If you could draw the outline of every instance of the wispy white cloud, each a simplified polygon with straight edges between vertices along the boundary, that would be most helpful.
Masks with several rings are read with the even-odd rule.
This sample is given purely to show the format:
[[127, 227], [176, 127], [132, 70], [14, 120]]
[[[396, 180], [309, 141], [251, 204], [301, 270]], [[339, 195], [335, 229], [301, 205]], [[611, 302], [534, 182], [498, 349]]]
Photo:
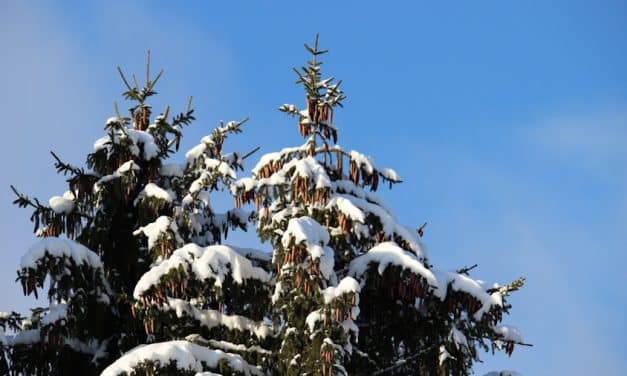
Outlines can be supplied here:
[[[624, 261], [623, 251], [626, 239], [616, 230], [627, 227], [626, 200], [620, 201], [620, 188], [614, 191], [603, 200], [619, 199], [614, 206], [592, 196], [586, 198], [589, 202], [573, 202], [582, 197], [579, 192], [586, 184], [620, 184], [619, 177], [608, 173], [600, 177], [587, 174], [591, 167], [607, 167], [608, 171], [622, 171], [627, 149], [621, 149], [627, 138], [622, 137], [624, 118], [621, 111], [589, 112], [587, 116], [563, 115], [536, 122], [524, 130], [512, 129], [512, 142], [499, 159], [460, 150], [439, 150], [434, 166], [425, 168], [420, 174], [430, 176], [428, 184], [436, 189], [429, 197], [439, 203], [426, 240], [436, 265], [454, 267], [460, 261], [481, 266], [473, 274], [489, 281], [506, 282], [521, 275], [528, 276], [526, 287], [511, 297], [514, 307], [508, 322], [519, 327], [533, 348], [518, 348], [511, 359], [484, 355], [485, 364], [477, 365], [478, 373], [495, 369], [514, 369], [529, 375], [571, 374], [576, 375], [600, 374], [615, 375], [627, 373], [627, 363], [620, 345], [623, 336], [615, 331], [625, 326], [621, 313], [621, 288], [627, 281], [620, 269]], [[556, 187], [564, 162], [570, 168], [587, 172], [570, 178], [568, 186]], [[577, 137], [572, 136], [573, 129], [595, 129], [605, 136], [587, 141], [584, 133]], [[414, 195], [409, 194], [396, 197], [400, 202]], [[616, 205], [622, 205], [623, 216], [618, 215]], [[418, 176], [408, 176], [408, 181], [418, 181]], [[606, 222], [614, 223], [611, 228]]]
[[528, 129], [525, 139], [529, 144], [542, 148], [544, 152], [552, 153], [556, 156], [572, 158], [577, 162], [581, 162], [595, 166], [606, 163], [611, 163], [619, 159], [623, 162], [627, 156], [627, 106], [613, 106], [599, 109], [579, 109], [549, 116], [542, 119]]

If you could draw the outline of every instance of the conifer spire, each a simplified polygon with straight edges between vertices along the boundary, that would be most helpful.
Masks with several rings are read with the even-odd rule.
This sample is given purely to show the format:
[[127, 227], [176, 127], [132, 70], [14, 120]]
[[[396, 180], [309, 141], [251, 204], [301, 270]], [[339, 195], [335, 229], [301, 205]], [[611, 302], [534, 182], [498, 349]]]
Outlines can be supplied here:
[[306, 50], [311, 54], [311, 57], [301, 69], [293, 68], [298, 77], [296, 83], [302, 85], [306, 94], [305, 98], [306, 108], [300, 112], [294, 105], [285, 104], [279, 107], [279, 110], [287, 113], [293, 116], [299, 116], [298, 125], [299, 133], [305, 138], [311, 135], [318, 135], [322, 140], [325, 145], [331, 140], [335, 143], [337, 142], [337, 130], [333, 123], [333, 117], [335, 106], [343, 107], [342, 101], [346, 98], [341, 89], [340, 90], [341, 80], [334, 84], [335, 77], [322, 78], [321, 68], [322, 62], [318, 58], [329, 51], [318, 49], [318, 34], [316, 34], [312, 48], [307, 44], [304, 45]]

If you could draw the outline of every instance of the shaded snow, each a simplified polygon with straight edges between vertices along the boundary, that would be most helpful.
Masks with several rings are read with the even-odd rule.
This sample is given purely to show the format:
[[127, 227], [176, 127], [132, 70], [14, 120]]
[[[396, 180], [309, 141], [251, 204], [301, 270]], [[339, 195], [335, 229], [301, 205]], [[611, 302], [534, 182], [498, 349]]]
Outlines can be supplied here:
[[181, 165], [177, 164], [165, 164], [161, 166], [159, 171], [162, 176], [175, 177], [183, 177], [184, 175], [184, 169]]
[[263, 322], [256, 322], [246, 317], [237, 315], [226, 315], [216, 310], [208, 309], [199, 309], [192, 305], [187, 300], [169, 298], [162, 309], [168, 310], [173, 310], [179, 318], [184, 316], [188, 316], [192, 317], [200, 322], [200, 324], [210, 329], [222, 325], [232, 330], [249, 331], [259, 338], [265, 338], [272, 334], [272, 328]]
[[41, 319], [41, 323], [44, 325], [52, 324], [67, 317], [67, 304], [63, 303], [57, 303], [51, 302], [50, 304], [48, 313]]

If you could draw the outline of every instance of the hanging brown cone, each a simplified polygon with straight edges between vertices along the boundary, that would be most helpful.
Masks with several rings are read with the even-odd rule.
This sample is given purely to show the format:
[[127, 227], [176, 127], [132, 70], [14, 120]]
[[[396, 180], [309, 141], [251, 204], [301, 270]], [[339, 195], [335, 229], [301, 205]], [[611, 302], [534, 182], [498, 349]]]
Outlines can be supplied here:
[[258, 194], [255, 199], [255, 209], [258, 213], [260, 206], [261, 202], [261, 198]]
[[379, 178], [377, 173], [375, 172], [372, 176], [371, 192], [372, 191], [376, 191], [378, 187]]
[[[325, 139], [330, 139], [331, 135], [329, 128], [330, 127], [325, 127], [323, 133]], [[325, 155], [325, 165], [326, 163], [326, 153]]]
[[353, 183], [357, 185], [359, 181], [359, 178], [360, 172], [356, 162], [351, 160], [349, 170], [350, 168], [349, 174], [350, 172], [350, 178]]

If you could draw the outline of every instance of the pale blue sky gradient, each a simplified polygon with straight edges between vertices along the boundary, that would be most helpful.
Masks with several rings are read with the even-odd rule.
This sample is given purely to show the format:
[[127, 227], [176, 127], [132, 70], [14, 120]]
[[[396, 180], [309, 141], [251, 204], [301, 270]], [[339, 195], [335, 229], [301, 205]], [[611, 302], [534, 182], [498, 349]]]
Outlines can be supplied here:
[[[197, 1], [175, 6], [150, 2], [37, 2], [8, 0], [0, 4], [0, 107], [5, 137], [0, 153], [4, 173], [0, 174], [0, 310], [27, 310], [33, 300], [24, 298], [14, 279], [20, 256], [34, 240], [28, 212], [13, 207], [9, 183], [43, 199], [66, 190], [63, 177], [55, 174], [48, 152], [52, 149], [69, 162], [82, 163], [94, 140], [101, 136], [104, 120], [113, 114], [113, 100], [121, 101], [116, 65], [130, 72], [142, 73], [145, 50], [151, 48], [154, 66], [166, 69], [154, 107], [158, 112], [166, 102], [182, 110], [188, 95], [194, 95], [198, 121], [187, 131], [184, 146], [192, 146], [219, 121], [252, 117], [244, 133], [227, 146], [242, 152], [261, 144], [263, 153], [302, 143], [293, 121], [274, 109], [285, 101], [301, 105], [303, 93], [294, 84], [292, 66], [302, 64], [307, 56], [301, 46], [320, 31], [322, 46], [331, 49], [323, 68], [345, 82], [346, 108], [335, 115], [342, 146], [372, 155], [378, 164], [395, 168], [406, 182], [382, 194], [407, 226], [429, 221], [425, 238], [433, 264], [446, 270], [479, 263], [473, 275], [491, 282], [506, 282], [525, 274], [528, 278], [527, 286], [513, 297], [513, 315], [506, 321], [519, 327], [533, 348], [517, 348], [512, 357], [484, 355], [485, 365], [476, 366], [477, 374], [494, 369], [515, 369], [526, 375], [627, 375], [625, 265], [627, 257], [627, 5], [619, 1], [476, 1], [434, 6], [424, 2], [316, 2], [316, 6], [266, 1], [228, 5]], [[250, 235], [239, 241], [253, 244]]]

